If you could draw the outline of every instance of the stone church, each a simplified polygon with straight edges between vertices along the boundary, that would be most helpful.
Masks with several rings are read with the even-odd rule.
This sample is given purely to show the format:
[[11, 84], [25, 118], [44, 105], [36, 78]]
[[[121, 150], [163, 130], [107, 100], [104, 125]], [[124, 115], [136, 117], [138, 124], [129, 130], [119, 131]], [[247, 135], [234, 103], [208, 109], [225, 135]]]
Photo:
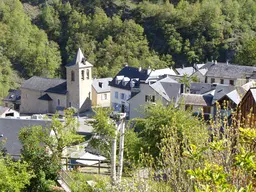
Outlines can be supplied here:
[[92, 69], [93, 65], [87, 61], [82, 52], [80, 48], [79, 48], [76, 55], [74, 59], [71, 63], [66, 66], [66, 80], [64, 79], [45, 78], [34, 76], [24, 82], [20, 88], [21, 92], [21, 99], [20, 112], [30, 114], [39, 113], [43, 114], [48, 113], [54, 113], [58, 111], [64, 110], [65, 108], [72, 107], [78, 109], [78, 112], [83, 112], [88, 110], [91, 108], [92, 90]]

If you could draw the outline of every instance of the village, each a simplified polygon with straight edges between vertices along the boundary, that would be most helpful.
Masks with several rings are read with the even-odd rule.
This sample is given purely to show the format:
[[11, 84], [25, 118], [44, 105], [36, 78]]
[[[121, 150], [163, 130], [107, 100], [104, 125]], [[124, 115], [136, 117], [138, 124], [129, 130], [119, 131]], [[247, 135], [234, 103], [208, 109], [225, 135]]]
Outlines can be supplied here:
[[[206, 122], [211, 119], [215, 119], [219, 107], [220, 113], [226, 115], [230, 119], [232, 114], [238, 106], [241, 108], [241, 118], [245, 119], [250, 112], [256, 116], [256, 67], [243, 66], [227, 63], [220, 63], [214, 61], [203, 64], [195, 64], [189, 67], [176, 68], [152, 69], [149, 67], [146, 69], [132, 67], [124, 64], [123, 68], [113, 77], [97, 79], [92, 76], [93, 70], [93, 65], [88, 61], [79, 47], [76, 55], [71, 63], [66, 66], [66, 79], [57, 79], [45, 78], [34, 76], [24, 81], [19, 89], [15, 90], [9, 90], [9, 94], [2, 101], [4, 106], [0, 106], [0, 132], [2, 140], [6, 140], [5, 149], [8, 154], [18, 157], [21, 153], [21, 144], [18, 137], [19, 132], [22, 128], [32, 126], [40, 126], [45, 127], [51, 125], [51, 117], [56, 113], [60, 116], [60, 121], [64, 121], [61, 117], [63, 117], [66, 109], [71, 108], [77, 109], [74, 116], [79, 123], [77, 134], [87, 137], [91, 137], [94, 133], [94, 127], [86, 122], [93, 121], [95, 108], [112, 108], [112, 114], [121, 114], [124, 121], [119, 126], [123, 127], [130, 121], [137, 118], [144, 118], [145, 114], [144, 112], [148, 107], [158, 104], [165, 106], [172, 105], [176, 108], [190, 112], [193, 116], [202, 118]], [[63, 154], [64, 157], [73, 158], [73, 163], [88, 166], [101, 166], [106, 158], [100, 154], [97, 150], [91, 148], [87, 141], [76, 147], [67, 148]], [[250, 126], [255, 126], [255, 119], [251, 118], [249, 122]], [[106, 167], [103, 166], [103, 170], [107, 171]], [[228, 103], [226, 107], [223, 106]]]

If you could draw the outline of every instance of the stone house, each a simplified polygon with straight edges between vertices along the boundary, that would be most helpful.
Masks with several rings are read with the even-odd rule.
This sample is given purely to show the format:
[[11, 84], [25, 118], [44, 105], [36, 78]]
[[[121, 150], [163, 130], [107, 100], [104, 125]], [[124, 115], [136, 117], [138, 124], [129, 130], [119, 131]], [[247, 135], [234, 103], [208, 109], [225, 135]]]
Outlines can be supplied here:
[[216, 63], [209, 63], [203, 66], [203, 68], [207, 69], [207, 71], [205, 75], [205, 83], [213, 83], [230, 85], [235, 86], [240, 86], [252, 80], [256, 79], [256, 67], [250, 66], [235, 65], [227, 63], [220, 63], [214, 62]]

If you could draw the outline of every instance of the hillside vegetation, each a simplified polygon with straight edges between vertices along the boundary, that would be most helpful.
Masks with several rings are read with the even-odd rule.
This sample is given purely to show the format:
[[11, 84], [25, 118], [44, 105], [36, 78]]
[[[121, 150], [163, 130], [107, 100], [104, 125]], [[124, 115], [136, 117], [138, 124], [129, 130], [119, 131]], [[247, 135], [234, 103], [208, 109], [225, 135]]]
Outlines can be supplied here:
[[101, 77], [112, 76], [126, 63], [132, 66], [137, 66], [156, 68], [174, 65], [178, 67], [182, 65], [191, 65], [195, 63], [216, 60], [225, 62], [227, 60], [245, 65], [256, 65], [256, 42], [255, 38], [256, 24], [256, 0], [207, 0], [197, 1], [193, 0], [169, 1], [157, 0], [151, 1], [107, 0], [88, 1], [72, 0], [1, 0], [0, 5], [0, 73], [0, 87], [4, 87], [1, 92], [0, 97], [2, 97], [10, 87], [18, 86], [19, 77], [26, 78], [34, 75], [52, 77], [65, 77], [64, 67], [74, 55], [79, 46], [95, 67], [94, 76]]

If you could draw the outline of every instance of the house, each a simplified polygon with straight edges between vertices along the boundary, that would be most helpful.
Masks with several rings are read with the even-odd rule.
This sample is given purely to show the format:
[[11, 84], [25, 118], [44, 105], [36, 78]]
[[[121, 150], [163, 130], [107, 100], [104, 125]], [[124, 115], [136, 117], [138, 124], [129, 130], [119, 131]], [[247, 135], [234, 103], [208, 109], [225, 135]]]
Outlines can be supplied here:
[[205, 81], [205, 75], [207, 71], [207, 69], [202, 67], [206, 65], [204, 64], [195, 64], [192, 66], [188, 67], [176, 68], [177, 73], [178, 73], [177, 75], [182, 77], [183, 76], [187, 75], [189, 77], [195, 77], [200, 81], [198, 82], [204, 83]]
[[4, 106], [19, 111], [20, 105], [21, 95], [21, 91], [19, 90], [10, 89], [8, 92], [9, 92], [7, 96], [3, 99]]
[[179, 83], [168, 76], [155, 82], [149, 83], [141, 83], [140, 86], [140, 91], [135, 94], [133, 94], [131, 98], [128, 100], [130, 109], [129, 110], [129, 115], [130, 119], [131, 119], [139, 117], [144, 117], [144, 111], [146, 107], [150, 104], [154, 104], [158, 102], [162, 103], [163, 105], [167, 105], [171, 103], [177, 104], [179, 97], [182, 91], [183, 93], [183, 88], [182, 84]]
[[186, 93], [182, 93], [180, 99], [180, 103], [179, 103], [182, 109], [183, 108], [185, 110], [191, 110], [192, 112], [208, 114], [208, 115], [212, 113], [212, 102], [213, 96], [209, 94], [208, 95], [194, 94]]
[[214, 83], [230, 85], [235, 86], [239, 86], [244, 84], [250, 81], [251, 80], [255, 79], [256, 69], [256, 67], [248, 66], [237, 65], [226, 63], [220, 63], [214, 62], [216, 63], [209, 63], [203, 66], [202, 68], [208, 69], [205, 75], [205, 83]]
[[110, 88], [109, 83], [114, 79], [112, 78], [104, 78], [100, 79], [94, 79], [92, 85], [92, 106], [109, 107], [110, 107]]
[[9, 117], [19, 117], [19, 112], [7, 107], [0, 106], [0, 118]]
[[114, 111], [121, 112], [125, 112], [129, 115], [129, 108], [130, 110], [128, 99], [129, 99], [140, 91], [141, 87], [140, 88], [141, 84], [150, 84], [155, 82], [159, 79], [163, 78], [164, 75], [171, 75], [169, 76], [176, 75], [176, 74], [172, 69], [168, 68], [155, 70], [151, 70], [150, 68], [146, 69], [142, 69], [141, 67], [137, 68], [128, 66], [125, 66], [113, 79], [110, 83], [111, 97], [111, 105], [114, 109]]
[[254, 88], [250, 88], [247, 93], [246, 93], [242, 99], [241, 104], [240, 102], [241, 114], [241, 123], [246, 127], [256, 127], [256, 87], [252, 87]]
[[150, 69], [134, 68], [136, 67], [125, 66], [113, 79], [110, 83], [111, 97], [111, 106], [113, 107], [114, 111], [123, 112], [127, 112], [125, 113], [129, 114], [129, 104], [127, 101], [132, 95], [138, 92], [139, 92], [141, 83], [146, 81], [148, 78], [151, 71]]
[[[237, 86], [234, 90], [228, 93], [218, 100], [218, 102], [220, 105], [222, 109], [226, 107], [227, 107], [231, 110], [233, 110], [237, 107], [248, 90], [255, 85], [255, 82], [253, 81], [251, 81], [241, 86]], [[228, 106], [224, 106], [227, 105], [228, 103]]]
[[58, 79], [38, 77], [34, 76], [24, 82], [20, 88], [21, 92], [21, 101], [20, 112], [29, 114], [34, 113], [54, 113], [59, 110], [61, 111], [68, 107], [72, 107], [76, 108], [79, 112], [83, 112], [91, 108], [92, 90], [92, 69], [93, 65], [88, 62], [79, 48], [75, 57], [73, 61], [66, 66], [66, 73], [67, 79]]

